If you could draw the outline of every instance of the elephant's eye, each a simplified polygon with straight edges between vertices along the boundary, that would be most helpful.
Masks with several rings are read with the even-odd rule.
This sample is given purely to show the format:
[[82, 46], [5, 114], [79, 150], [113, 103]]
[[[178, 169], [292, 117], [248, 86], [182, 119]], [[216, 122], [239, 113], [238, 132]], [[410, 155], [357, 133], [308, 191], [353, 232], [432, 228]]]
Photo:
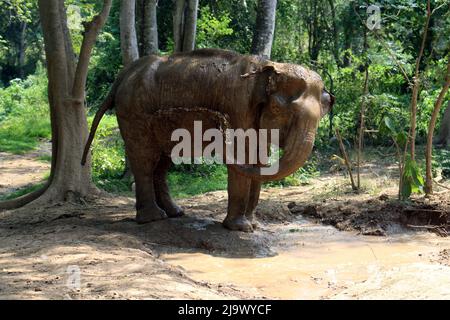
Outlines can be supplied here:
[[305, 84], [303, 80], [291, 79], [282, 90], [284, 95], [286, 96], [287, 100], [291, 102], [297, 100], [303, 93], [305, 89]]
[[302, 94], [302, 91], [299, 91], [289, 97], [289, 101], [293, 102], [294, 101], [298, 99], [299, 99]]

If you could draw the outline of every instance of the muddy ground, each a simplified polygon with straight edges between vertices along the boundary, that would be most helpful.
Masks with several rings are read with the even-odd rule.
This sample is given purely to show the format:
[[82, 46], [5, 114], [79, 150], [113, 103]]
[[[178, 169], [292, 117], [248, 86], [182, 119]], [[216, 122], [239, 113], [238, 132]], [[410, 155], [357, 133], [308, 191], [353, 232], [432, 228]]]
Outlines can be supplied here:
[[[15, 299], [204, 299], [304, 298], [315, 299], [350, 298], [450, 298], [450, 242], [446, 237], [450, 199], [447, 192], [440, 193], [430, 200], [419, 198], [409, 204], [396, 202], [395, 171], [382, 169], [366, 162], [363, 178], [365, 182], [363, 194], [354, 194], [340, 171], [313, 180], [306, 186], [263, 190], [257, 214], [260, 226], [255, 233], [230, 232], [221, 226], [226, 210], [226, 192], [218, 191], [178, 201], [186, 210], [186, 217], [141, 225], [134, 223], [134, 199], [107, 195], [87, 204], [68, 204], [0, 212], [0, 298]], [[31, 159], [27, 170], [6, 155], [0, 153], [0, 182], [9, 191], [14, 189], [13, 182], [8, 182], [15, 166], [37, 178], [43, 175], [37, 162]]]

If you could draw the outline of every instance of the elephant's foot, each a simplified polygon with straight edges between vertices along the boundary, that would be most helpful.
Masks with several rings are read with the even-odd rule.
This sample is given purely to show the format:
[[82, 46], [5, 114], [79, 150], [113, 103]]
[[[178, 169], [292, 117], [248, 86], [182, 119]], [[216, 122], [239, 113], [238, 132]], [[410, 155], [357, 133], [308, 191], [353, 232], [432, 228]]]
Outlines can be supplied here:
[[260, 225], [258, 221], [257, 221], [255, 216], [253, 215], [255, 214], [248, 215], [247, 213], [246, 216], [247, 219], [251, 224], [253, 228], [253, 230], [254, 230], [258, 229]]
[[251, 221], [250, 222], [252, 226], [254, 231], [255, 230], [258, 229], [260, 226], [259, 222], [255, 220], [253, 220]]
[[164, 209], [167, 214], [168, 217], [171, 218], [176, 218], [184, 216], [185, 213], [183, 209], [177, 205], [173, 203], [172, 204], [164, 206]]
[[254, 231], [252, 224], [245, 216], [240, 216], [236, 217], [226, 217], [224, 221], [223, 222], [223, 226], [228, 229], [231, 230], [235, 231], [252, 232]]
[[143, 224], [168, 218], [168, 217], [165, 211], [156, 206], [152, 207], [142, 208], [137, 210], [136, 221], [139, 224]]

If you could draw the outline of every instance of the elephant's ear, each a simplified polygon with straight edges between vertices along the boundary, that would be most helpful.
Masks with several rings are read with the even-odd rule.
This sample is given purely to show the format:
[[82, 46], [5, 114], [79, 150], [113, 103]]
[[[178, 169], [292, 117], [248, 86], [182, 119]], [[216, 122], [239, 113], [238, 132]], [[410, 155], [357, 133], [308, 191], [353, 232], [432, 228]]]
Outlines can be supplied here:
[[272, 95], [277, 89], [277, 83], [279, 80], [279, 75], [281, 75], [281, 71], [279, 69], [276, 65], [276, 64], [270, 61], [266, 61], [261, 68], [261, 72], [267, 74], [268, 74], [268, 82], [266, 86], [266, 92], [268, 96]]
[[270, 101], [275, 110], [277, 105], [280, 108], [288, 107], [293, 101], [298, 99], [306, 90], [306, 84], [305, 79], [294, 72], [286, 65], [271, 62], [263, 66], [263, 70], [269, 73], [266, 88], [266, 93], [269, 101]]
[[241, 78], [248, 78], [266, 73], [280, 74], [281, 73], [278, 69], [274, 62], [269, 61], [265, 61], [265, 62], [261, 64], [259, 62], [255, 68], [255, 69], [251, 71], [241, 75]]

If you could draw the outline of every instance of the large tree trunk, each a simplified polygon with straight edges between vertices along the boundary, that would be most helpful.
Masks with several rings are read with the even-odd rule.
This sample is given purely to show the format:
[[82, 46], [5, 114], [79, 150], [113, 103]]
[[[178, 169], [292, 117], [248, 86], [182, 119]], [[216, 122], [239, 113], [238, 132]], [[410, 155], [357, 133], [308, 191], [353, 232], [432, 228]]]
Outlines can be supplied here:
[[10, 209], [24, 205], [34, 200], [33, 205], [40, 205], [50, 202], [71, 201], [89, 196], [97, 190], [92, 182], [90, 160], [85, 166], [81, 166], [81, 159], [88, 133], [88, 127], [85, 106], [85, 87], [90, 56], [98, 34], [105, 22], [111, 7], [111, 0], [105, 0], [102, 12], [86, 25], [86, 29], [77, 65], [67, 24], [66, 11], [63, 0], [39, 0], [39, 10], [44, 39], [47, 64], [48, 84], [48, 94], [50, 110], [52, 133], [52, 161], [50, 178], [44, 188], [36, 192], [14, 200], [0, 203], [0, 209]]
[[48, 74], [48, 88], [50, 111], [52, 120], [52, 143], [54, 163], [52, 182], [46, 193], [48, 198], [55, 201], [63, 201], [75, 195], [83, 197], [88, 195], [92, 189], [90, 165], [81, 166], [81, 156], [84, 144], [88, 134], [88, 128], [86, 114], [84, 106], [84, 96], [74, 97], [73, 92], [75, 63], [75, 55], [68, 37], [66, 15], [63, 1], [51, 1], [39, 0], [39, 7], [44, 37]]
[[174, 38], [174, 52], [186, 52], [194, 50], [195, 46], [197, 19], [198, 6], [199, 2], [198, 0], [174, 0], [173, 28]]
[[157, 8], [158, 0], [144, 0], [143, 11], [142, 31], [143, 45], [143, 55], [145, 56], [158, 53], [158, 40], [157, 17]]
[[[128, 66], [139, 58], [139, 52], [136, 28], [136, 0], [127, 0], [121, 2], [120, 15], [120, 31], [121, 45], [122, 59], [124, 67]], [[129, 179], [133, 176], [129, 164], [127, 155], [125, 158], [125, 168], [122, 177], [124, 179]], [[143, 10], [149, 0], [139, 1], [139, 8]], [[142, 14], [140, 19], [141, 27], [144, 25], [144, 14]], [[140, 35], [143, 37], [145, 33], [142, 27], [143, 34]], [[143, 42], [143, 48], [146, 46]]]
[[339, 35], [336, 16], [336, 8], [334, 0], [328, 0], [329, 8], [330, 6], [331, 16], [332, 27], [333, 39], [333, 54], [336, 64], [338, 68], [342, 66], [342, 64], [340, 60], [339, 51]]
[[21, 23], [20, 28], [19, 42], [18, 55], [18, 60], [19, 76], [22, 80], [23, 79], [25, 75], [25, 69], [24, 71], [25, 65], [25, 61], [26, 41], [26, 37], [27, 23], [26, 21]]
[[177, 52], [181, 52], [182, 50], [183, 37], [184, 25], [185, 0], [174, 0], [173, 24], [174, 47], [174, 51]]
[[309, 52], [310, 58], [312, 61], [317, 62], [320, 51], [320, 48], [321, 44], [319, 38], [319, 33], [323, 31], [319, 29], [319, 19], [318, 10], [317, 8], [318, 4], [316, 0], [312, 0], [314, 1], [311, 1], [311, 22], [309, 30], [310, 30], [309, 35], [308, 33], [309, 41]]
[[120, 29], [121, 45], [122, 57], [124, 66], [128, 65], [139, 58], [139, 54], [137, 38], [135, 23], [136, 0], [127, 0], [125, 1], [121, 1], [120, 14]]
[[270, 59], [271, 55], [273, 41], [275, 28], [276, 12], [277, 0], [259, 0], [258, 5], [258, 10], [257, 14], [256, 27], [254, 33], [251, 52], [254, 54], [260, 55]]
[[438, 136], [434, 139], [434, 144], [445, 147], [450, 147], [450, 100], [441, 120], [441, 123], [439, 132]]
[[198, 0], [188, 0], [187, 3], [185, 23], [184, 26], [183, 49], [184, 52], [192, 51], [195, 47], [195, 43], [197, 26], [197, 18], [198, 4]]

